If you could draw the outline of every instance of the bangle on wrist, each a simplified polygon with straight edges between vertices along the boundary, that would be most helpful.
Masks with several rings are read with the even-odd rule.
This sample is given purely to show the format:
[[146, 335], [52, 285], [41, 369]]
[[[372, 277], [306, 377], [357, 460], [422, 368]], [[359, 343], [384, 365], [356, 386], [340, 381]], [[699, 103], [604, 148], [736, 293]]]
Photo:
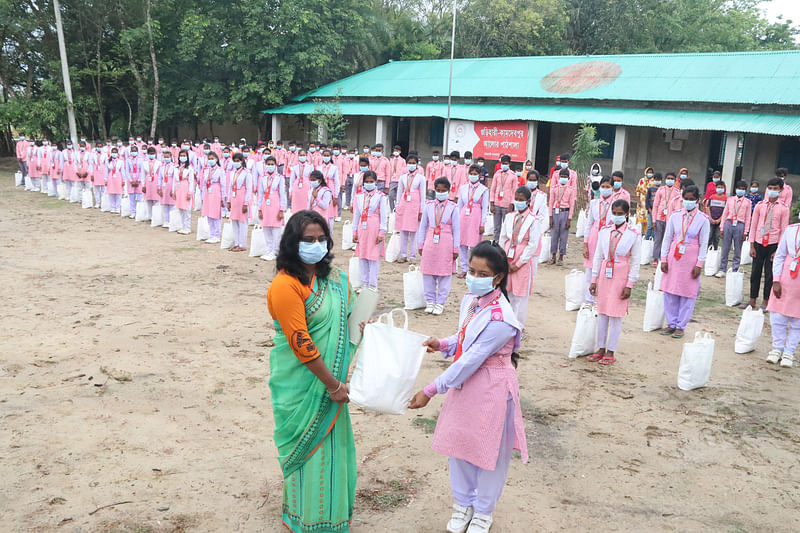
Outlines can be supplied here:
[[333, 394], [334, 394], [340, 390], [342, 386], [342, 382], [340, 380], [336, 389], [332, 391], [329, 389], [328, 388], [328, 393], [332, 395]]

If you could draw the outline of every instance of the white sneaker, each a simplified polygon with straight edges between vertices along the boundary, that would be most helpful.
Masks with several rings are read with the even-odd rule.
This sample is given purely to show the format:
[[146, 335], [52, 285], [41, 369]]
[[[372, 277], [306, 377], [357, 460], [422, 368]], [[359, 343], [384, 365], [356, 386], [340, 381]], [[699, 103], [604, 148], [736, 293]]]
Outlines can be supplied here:
[[479, 513], [475, 513], [472, 518], [467, 533], [489, 533], [493, 520], [491, 515], [486, 515]]
[[464, 507], [454, 502], [453, 507], [454, 511], [446, 527], [447, 533], [464, 533], [469, 525], [474, 513], [473, 507]]
[[179, 230], [178, 229], [177, 233], [183, 235], [187, 235], [191, 233], [187, 230], [183, 229]]
[[773, 349], [768, 354], [766, 358], [766, 362], [773, 364], [777, 364], [782, 357], [783, 353], [781, 350]]
[[130, 219], [135, 219], [135, 214], [132, 214], [127, 217]]
[[276, 259], [276, 255], [271, 253], [260, 256], [262, 257], [260, 258], [267, 261], [272, 261]]
[[214, 237], [207, 239], [205, 242], [213, 244], [220, 243], [220, 239], [215, 237]]
[[780, 361], [780, 365], [781, 367], [790, 368], [793, 366], [793, 360], [794, 362], [793, 354], [791, 353], [784, 352]]
[[720, 270], [714, 276], [714, 277], [719, 278], [723, 278], [727, 275], [726, 274], [725, 272]]
[[434, 310], [434, 308], [436, 304], [431, 303], [427, 303], [427, 305], [425, 309], [425, 313], [431, 314]]
[[434, 308], [432, 312], [433, 315], [440, 315], [443, 313], [444, 307], [443, 305], [439, 304], [434, 304]]
[[170, 226], [169, 222], [166, 222], [161, 225], [162, 228], [169, 228]]

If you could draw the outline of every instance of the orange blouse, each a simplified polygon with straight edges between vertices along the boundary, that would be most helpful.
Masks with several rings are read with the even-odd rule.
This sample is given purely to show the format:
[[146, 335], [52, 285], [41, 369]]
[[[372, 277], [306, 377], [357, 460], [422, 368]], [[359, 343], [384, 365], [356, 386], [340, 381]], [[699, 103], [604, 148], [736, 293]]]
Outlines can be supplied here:
[[296, 357], [304, 364], [308, 363], [321, 356], [308, 331], [305, 313], [305, 302], [311, 294], [311, 287], [304, 285], [296, 278], [280, 270], [268, 289], [267, 297], [268, 309], [271, 316], [278, 321], [283, 332]]

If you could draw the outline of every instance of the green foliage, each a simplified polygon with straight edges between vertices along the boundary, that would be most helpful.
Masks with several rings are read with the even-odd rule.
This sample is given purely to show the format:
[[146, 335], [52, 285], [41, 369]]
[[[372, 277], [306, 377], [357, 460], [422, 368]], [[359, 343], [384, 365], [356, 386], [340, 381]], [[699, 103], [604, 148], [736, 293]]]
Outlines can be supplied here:
[[315, 104], [314, 113], [309, 117], [313, 124], [324, 129], [327, 135], [327, 141], [330, 143], [338, 143], [346, 141], [346, 129], [349, 122], [343, 117], [339, 103], [339, 92], [331, 101], [323, 101], [319, 99], [315, 99]]
[[574, 152], [570, 161], [570, 167], [575, 170], [580, 177], [584, 177], [588, 175], [592, 163], [597, 156], [601, 154], [602, 149], [608, 145], [608, 143], [596, 137], [597, 131], [595, 126], [584, 123], [578, 130], [573, 141], [573, 146]]

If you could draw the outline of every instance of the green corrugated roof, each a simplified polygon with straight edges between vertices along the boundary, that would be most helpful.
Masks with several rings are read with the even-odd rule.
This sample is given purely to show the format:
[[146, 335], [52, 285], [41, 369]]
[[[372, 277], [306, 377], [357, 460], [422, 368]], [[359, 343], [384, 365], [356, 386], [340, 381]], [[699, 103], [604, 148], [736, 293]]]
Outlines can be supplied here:
[[[667, 129], [710, 130], [795, 136], [800, 135], [800, 116], [752, 113], [671, 110], [549, 105], [453, 104], [451, 108], [451, 117], [457, 119], [483, 121], [510, 120], [531, 120], [578, 124], [585, 122], [595, 124], [609, 124], [652, 127]], [[340, 102], [339, 106], [343, 115], [391, 116], [398, 117], [447, 117], [447, 104], [422, 103]], [[313, 114], [316, 103], [305, 102], [267, 111], [265, 113], [296, 114]]]
[[[521, 57], [467, 59], [455, 59], [453, 74], [453, 96], [457, 98], [525, 98], [548, 99], [558, 98], [604, 100], [800, 105], [800, 50], [767, 52], [578, 56]], [[297, 97], [295, 102], [315, 97], [334, 97], [340, 89], [342, 99], [363, 98], [429, 98], [446, 97], [448, 92], [449, 59], [422, 61], [395, 61], [329, 84]]]

